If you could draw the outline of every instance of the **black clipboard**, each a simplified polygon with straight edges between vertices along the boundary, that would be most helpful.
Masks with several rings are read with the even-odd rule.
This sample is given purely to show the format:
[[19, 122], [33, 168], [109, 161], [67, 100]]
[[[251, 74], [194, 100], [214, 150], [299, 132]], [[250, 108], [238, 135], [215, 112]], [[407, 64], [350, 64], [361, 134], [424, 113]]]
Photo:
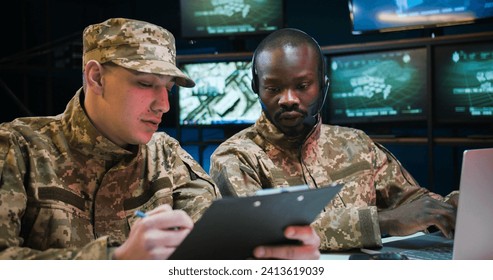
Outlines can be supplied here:
[[271, 189], [267, 190], [268, 194], [245, 197], [227, 197], [215, 200], [196, 223], [194, 228], [170, 257], [175, 260], [190, 260], [247, 259], [252, 257], [253, 249], [260, 245], [271, 245], [291, 243], [295, 242], [284, 237], [283, 230], [289, 225], [306, 225], [312, 223], [318, 215], [340, 190], [343, 186], [339, 184], [313, 189], [301, 189], [294, 187]]

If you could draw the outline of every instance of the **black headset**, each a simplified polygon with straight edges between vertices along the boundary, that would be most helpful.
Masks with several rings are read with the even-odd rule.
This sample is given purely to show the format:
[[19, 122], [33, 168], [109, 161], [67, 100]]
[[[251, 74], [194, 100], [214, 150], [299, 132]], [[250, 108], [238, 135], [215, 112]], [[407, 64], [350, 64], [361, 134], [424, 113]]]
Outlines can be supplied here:
[[[306, 34], [314, 42], [317, 47], [318, 52], [321, 60], [320, 63], [321, 67], [319, 75], [320, 86], [321, 92], [321, 96], [319, 96], [319, 103], [316, 112], [313, 116], [314, 117], [320, 112], [325, 102], [330, 82], [327, 74], [325, 57], [322, 52], [318, 43], [315, 39], [304, 32], [298, 29], [290, 28], [290, 29]], [[256, 70], [256, 61], [255, 61], [257, 54], [257, 50], [254, 51], [252, 58], [252, 67], [251, 65], [252, 72], [252, 76], [251, 85], [252, 91], [258, 95], [259, 93], [259, 89], [258, 74]]]

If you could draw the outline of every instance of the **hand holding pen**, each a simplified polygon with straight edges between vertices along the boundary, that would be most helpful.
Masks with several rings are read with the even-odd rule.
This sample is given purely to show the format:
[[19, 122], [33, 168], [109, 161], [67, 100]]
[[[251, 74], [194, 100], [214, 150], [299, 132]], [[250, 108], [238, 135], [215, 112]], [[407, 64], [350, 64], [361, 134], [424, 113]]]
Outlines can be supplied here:
[[135, 216], [141, 218], [147, 217], [147, 214], [139, 210], [136, 210], [134, 213]]
[[[134, 213], [135, 216], [140, 218], [144, 218], [148, 216], [147, 214], [139, 210], [136, 210]], [[169, 227], [171, 228], [167, 228], [170, 230], [180, 230], [180, 227]]]
[[142, 218], [135, 222], [130, 231], [128, 239], [119, 247], [115, 251], [114, 258], [119, 259], [167, 259], [193, 228], [193, 221], [183, 210], [174, 210], [168, 205], [162, 205], [146, 213], [136, 211], [135, 216]]

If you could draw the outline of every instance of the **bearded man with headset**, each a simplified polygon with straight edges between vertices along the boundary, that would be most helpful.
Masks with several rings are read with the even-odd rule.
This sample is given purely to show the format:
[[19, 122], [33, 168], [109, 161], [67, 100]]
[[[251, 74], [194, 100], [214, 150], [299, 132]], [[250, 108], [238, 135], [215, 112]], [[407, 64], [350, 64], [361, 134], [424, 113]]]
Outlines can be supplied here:
[[309, 35], [299, 29], [285, 28], [272, 33], [261, 42], [254, 53], [252, 61], [252, 90], [258, 94], [262, 109], [262, 114], [253, 126], [247, 128], [234, 135], [219, 146], [211, 157], [210, 174], [217, 184], [223, 196], [249, 196], [261, 189], [306, 185], [312, 188], [326, 187], [333, 183], [343, 183], [344, 187], [319, 216], [312, 226], [321, 238], [320, 250], [340, 251], [355, 248], [369, 248], [382, 246], [381, 236], [392, 235], [408, 235], [435, 226], [447, 236], [452, 237], [455, 222], [458, 194], [454, 193], [444, 198], [420, 186], [392, 154], [362, 131], [352, 128], [323, 124], [320, 113], [327, 94], [329, 82], [326, 74], [324, 56], [318, 43]]

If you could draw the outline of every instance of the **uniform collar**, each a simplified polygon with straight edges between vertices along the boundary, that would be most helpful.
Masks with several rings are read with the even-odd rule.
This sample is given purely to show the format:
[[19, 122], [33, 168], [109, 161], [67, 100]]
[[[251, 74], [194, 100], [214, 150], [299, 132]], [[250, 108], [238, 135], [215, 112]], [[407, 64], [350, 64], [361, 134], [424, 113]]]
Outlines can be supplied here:
[[95, 156], [105, 160], [115, 160], [127, 155], [135, 153], [120, 147], [102, 135], [94, 126], [88, 117], [81, 104], [84, 99], [84, 93], [82, 88], [77, 91], [75, 95], [68, 104], [62, 118], [63, 128], [64, 133], [71, 147], [76, 150], [85, 155]]

